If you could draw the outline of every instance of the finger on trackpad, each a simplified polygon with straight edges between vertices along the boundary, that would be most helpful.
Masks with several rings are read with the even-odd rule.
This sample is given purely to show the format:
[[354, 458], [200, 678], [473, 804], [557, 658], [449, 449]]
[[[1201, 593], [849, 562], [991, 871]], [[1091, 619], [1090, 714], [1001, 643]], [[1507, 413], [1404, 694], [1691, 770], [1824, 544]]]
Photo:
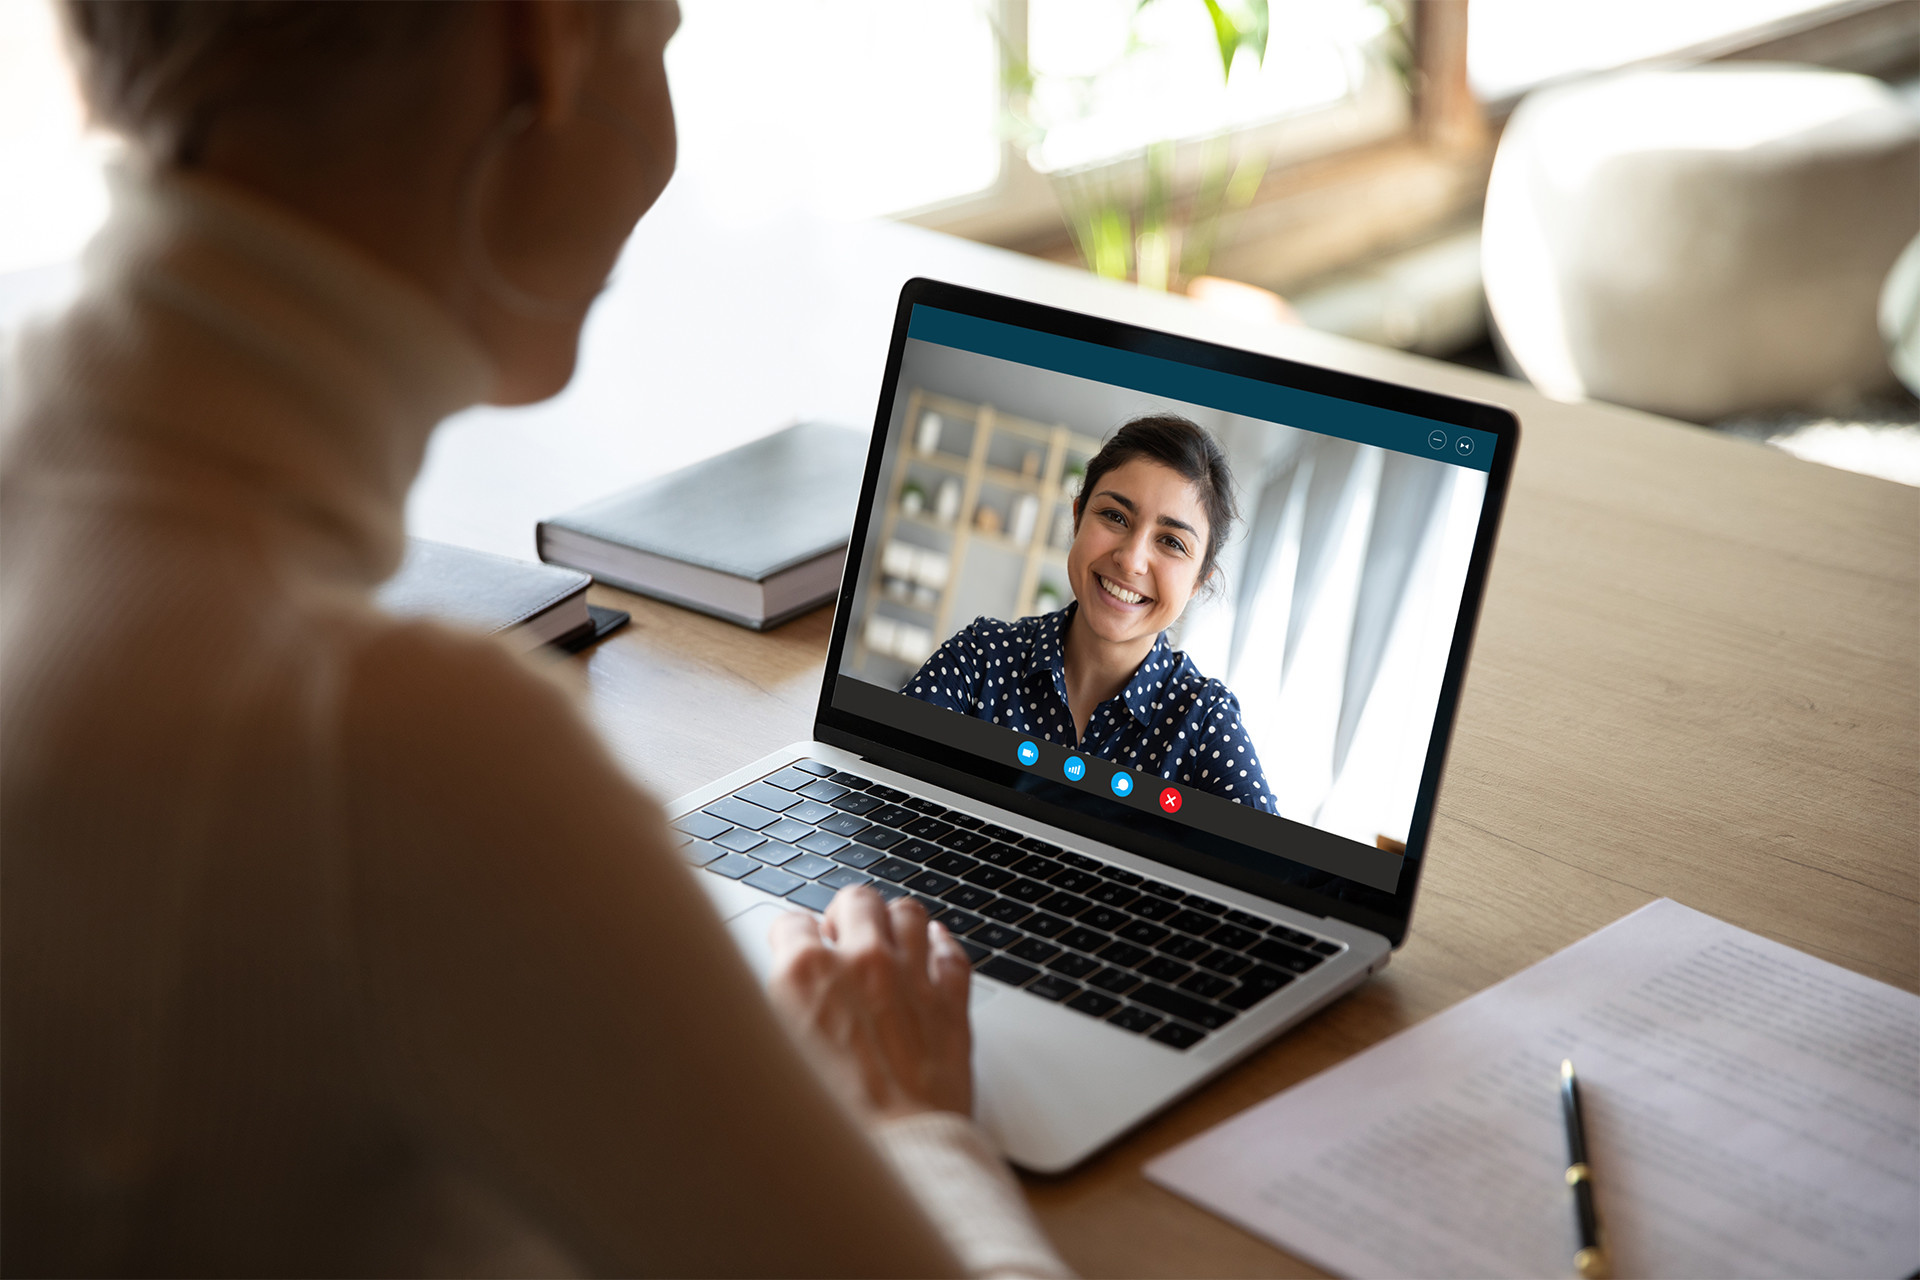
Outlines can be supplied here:
[[771, 974], [773, 958], [768, 936], [773, 922], [791, 909], [768, 903], [755, 906], [726, 921], [726, 927], [757, 976], [764, 982]]

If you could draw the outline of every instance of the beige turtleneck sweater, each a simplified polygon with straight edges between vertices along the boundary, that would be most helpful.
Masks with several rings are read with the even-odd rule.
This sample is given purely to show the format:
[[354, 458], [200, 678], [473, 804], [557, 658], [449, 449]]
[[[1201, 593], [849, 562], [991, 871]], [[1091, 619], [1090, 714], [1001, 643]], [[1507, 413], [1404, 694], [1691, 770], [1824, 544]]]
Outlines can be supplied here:
[[581, 1268], [679, 1274], [1061, 1273], [1006, 1170], [969, 1120], [934, 1114], [863, 1133], [809, 1072], [669, 843], [659, 808], [625, 779], [563, 691], [485, 640], [375, 613], [367, 593], [399, 564], [403, 501], [435, 423], [486, 394], [491, 373], [475, 346], [422, 294], [318, 230], [205, 180], [126, 176], [75, 305], [19, 343], [6, 374], [0, 515], [0, 1259], [6, 1272], [525, 1273]]

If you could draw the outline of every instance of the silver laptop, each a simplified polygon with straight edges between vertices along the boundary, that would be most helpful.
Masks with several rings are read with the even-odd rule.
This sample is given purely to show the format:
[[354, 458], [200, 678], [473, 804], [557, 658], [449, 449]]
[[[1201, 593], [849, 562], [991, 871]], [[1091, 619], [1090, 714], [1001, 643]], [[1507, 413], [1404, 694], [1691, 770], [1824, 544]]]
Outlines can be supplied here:
[[[781, 910], [821, 910], [847, 884], [918, 897], [972, 957], [978, 1117], [1018, 1165], [1058, 1173], [1378, 971], [1407, 934], [1456, 706], [1519, 434], [1508, 411], [919, 279], [901, 297], [812, 736], [681, 799], [669, 809], [686, 851], [748, 957], [765, 972], [767, 927]], [[1238, 520], [1214, 520], [1207, 489], [1230, 498]]]

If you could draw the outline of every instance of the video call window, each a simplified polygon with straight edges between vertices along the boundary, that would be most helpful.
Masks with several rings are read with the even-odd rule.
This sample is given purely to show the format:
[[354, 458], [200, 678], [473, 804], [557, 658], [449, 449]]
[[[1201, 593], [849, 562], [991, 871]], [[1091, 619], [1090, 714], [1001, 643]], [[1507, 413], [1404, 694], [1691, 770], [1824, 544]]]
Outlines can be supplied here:
[[1486, 485], [1486, 472], [1451, 458], [1452, 436], [1423, 457], [911, 337], [904, 354], [841, 674], [1137, 773], [1143, 792], [1160, 780], [1396, 853], [1407, 839]]

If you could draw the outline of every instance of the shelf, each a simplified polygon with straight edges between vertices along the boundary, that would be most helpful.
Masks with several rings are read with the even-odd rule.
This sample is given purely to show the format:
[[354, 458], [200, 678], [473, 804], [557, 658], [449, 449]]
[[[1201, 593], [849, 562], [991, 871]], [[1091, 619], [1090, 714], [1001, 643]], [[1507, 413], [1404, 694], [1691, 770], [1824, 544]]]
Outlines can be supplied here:
[[969, 459], [964, 456], [943, 451], [924, 453], [917, 450], [909, 450], [905, 455], [906, 462], [921, 462], [944, 469], [964, 474], [969, 466]]
[[992, 466], [982, 466], [982, 481], [1000, 488], [1019, 490], [1041, 496], [1057, 486], [1047, 484], [1042, 477], [1027, 475]]
[[958, 520], [951, 524], [943, 523], [924, 514], [910, 514], [904, 511], [898, 511], [898, 521], [921, 527], [931, 531], [950, 536], [959, 530]]

